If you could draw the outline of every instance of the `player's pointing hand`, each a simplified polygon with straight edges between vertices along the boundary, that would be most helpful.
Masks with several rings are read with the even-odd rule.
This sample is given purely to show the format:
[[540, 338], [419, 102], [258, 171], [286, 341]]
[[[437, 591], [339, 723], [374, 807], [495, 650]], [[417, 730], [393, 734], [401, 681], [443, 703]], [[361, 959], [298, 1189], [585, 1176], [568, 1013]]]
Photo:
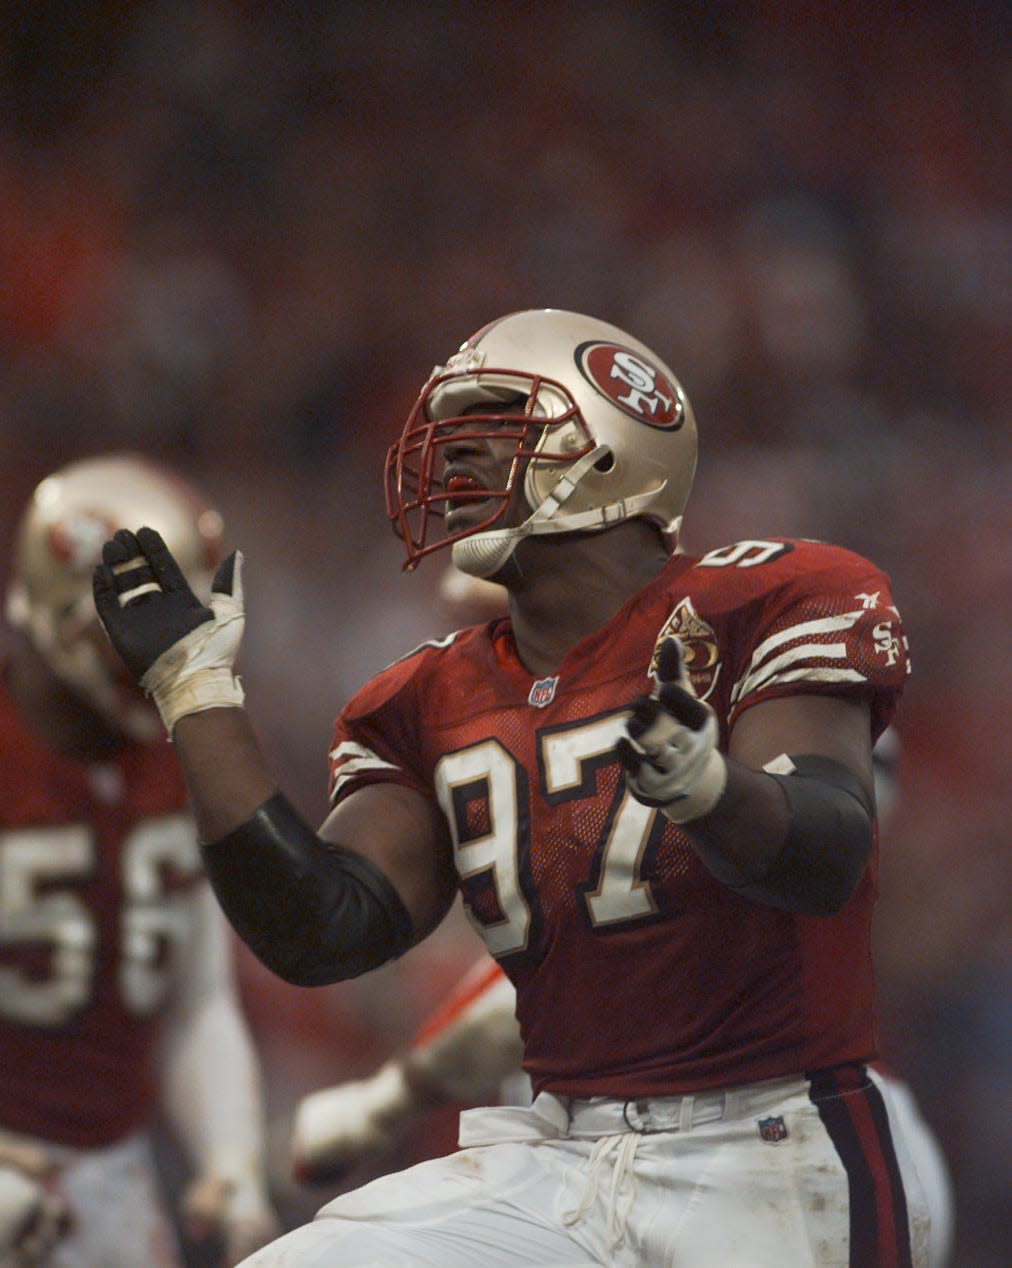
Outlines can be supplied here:
[[641, 803], [658, 808], [675, 823], [684, 823], [707, 814], [721, 797], [726, 781], [726, 765], [717, 748], [719, 729], [713, 709], [696, 696], [684, 663], [682, 644], [672, 636], [663, 642], [658, 656], [655, 691], [634, 701], [626, 726], [627, 734], [619, 739], [616, 747], [630, 791]]

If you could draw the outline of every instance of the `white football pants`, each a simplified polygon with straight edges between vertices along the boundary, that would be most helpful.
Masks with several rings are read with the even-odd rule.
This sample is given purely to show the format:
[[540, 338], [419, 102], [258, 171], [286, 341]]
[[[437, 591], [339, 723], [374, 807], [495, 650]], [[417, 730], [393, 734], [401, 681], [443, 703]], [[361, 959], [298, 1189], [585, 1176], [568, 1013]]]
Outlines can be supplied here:
[[323, 1206], [313, 1222], [288, 1234], [244, 1260], [242, 1268], [545, 1268], [582, 1265], [638, 1268], [929, 1268], [931, 1230], [928, 1203], [900, 1117], [891, 1112], [878, 1074], [777, 1079], [723, 1092], [639, 1101], [573, 1101], [541, 1093], [531, 1106], [467, 1110], [461, 1115], [460, 1152], [382, 1177]]

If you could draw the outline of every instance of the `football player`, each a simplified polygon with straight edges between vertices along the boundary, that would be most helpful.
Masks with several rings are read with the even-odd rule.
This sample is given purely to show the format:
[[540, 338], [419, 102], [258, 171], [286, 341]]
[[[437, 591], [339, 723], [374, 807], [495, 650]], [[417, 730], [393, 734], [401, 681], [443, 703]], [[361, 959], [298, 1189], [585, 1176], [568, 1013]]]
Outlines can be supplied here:
[[255, 737], [234, 671], [244, 620], [240, 555], [218, 568], [209, 605], [193, 594], [161, 537], [145, 525], [110, 538], [95, 574], [96, 603], [114, 645], [158, 706], [191, 790], [208, 874], [236, 930], [263, 961], [286, 980], [310, 986], [362, 974], [411, 948], [442, 921], [459, 889], [471, 919], [512, 983], [534, 1103], [464, 1111], [458, 1152], [383, 1177], [325, 1204], [315, 1220], [251, 1256], [248, 1268], [345, 1264], [805, 1264], [926, 1265], [931, 1220], [905, 1135], [868, 1068], [878, 1053], [870, 949], [878, 866], [871, 748], [893, 717], [908, 674], [907, 646], [887, 575], [867, 560], [831, 544], [758, 536], [694, 556], [675, 549], [696, 462], [696, 420], [674, 373], [648, 348], [613, 324], [549, 308], [511, 314], [485, 325], [429, 377], [386, 463], [387, 510], [411, 568], [444, 547], [460, 570], [506, 586], [510, 614], [417, 649], [367, 683], [340, 712], [329, 751], [333, 811], [316, 833], [279, 790]]
[[[290, 1149], [294, 1177], [307, 1184], [345, 1183], [351, 1177], [381, 1170], [405, 1132], [436, 1107], [456, 1103], [530, 1103], [529, 1084], [521, 1072], [522, 1045], [515, 1017], [515, 991], [493, 958], [486, 956], [477, 961], [422, 1026], [406, 1051], [390, 1058], [373, 1075], [318, 1090], [302, 1098], [294, 1113]], [[923, 1182], [932, 1219], [930, 1246], [930, 1268], [946, 1268], [951, 1259], [954, 1231], [954, 1197], [947, 1162], [934, 1132], [922, 1116], [910, 1088], [891, 1071], [879, 1065], [872, 1068], [891, 1115], [900, 1119], [910, 1148], [910, 1159]], [[884, 828], [897, 797], [898, 732], [891, 725], [880, 738], [873, 752], [875, 798], [880, 831]]]
[[4, 775], [0, 787], [0, 1264], [169, 1268], [182, 1262], [173, 1221], [159, 1187], [150, 1129], [164, 1117], [192, 1166], [192, 1181], [182, 1194], [182, 1225], [208, 1248], [222, 1247], [223, 1262], [234, 1263], [280, 1231], [264, 1185], [260, 1073], [236, 993], [227, 926], [204, 876], [184, 786], [156, 712], [124, 671], [95, 616], [91, 572], [109, 533], [140, 518], [157, 525], [198, 593], [206, 593], [222, 550], [222, 519], [187, 482], [142, 457], [121, 453], [73, 462], [41, 481], [20, 520], [5, 607], [11, 633], [0, 680], [0, 724]]

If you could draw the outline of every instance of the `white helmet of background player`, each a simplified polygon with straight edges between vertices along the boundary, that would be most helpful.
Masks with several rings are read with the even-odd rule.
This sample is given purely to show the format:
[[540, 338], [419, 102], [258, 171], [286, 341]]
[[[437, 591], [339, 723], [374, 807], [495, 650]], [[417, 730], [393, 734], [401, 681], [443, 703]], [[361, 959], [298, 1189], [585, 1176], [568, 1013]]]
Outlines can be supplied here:
[[[643, 344], [605, 321], [561, 310], [541, 309], [514, 313], [489, 324], [467, 340], [445, 366], [437, 366], [412, 409], [401, 438], [388, 452], [386, 470], [387, 513], [406, 548], [408, 570], [431, 551], [452, 544], [454, 565], [471, 576], [488, 577], [499, 571], [520, 540], [529, 535], [599, 530], [637, 515], [655, 521], [672, 550], [696, 465], [696, 425], [689, 402], [671, 370]], [[441, 478], [446, 444], [491, 437], [515, 440], [516, 453], [504, 488], [494, 490], [442, 487]], [[437, 535], [448, 501], [489, 502], [489, 515], [457, 532]], [[520, 481], [531, 515], [518, 527], [501, 525], [516, 482]], [[516, 401], [524, 402], [524, 413], [516, 413]]]
[[223, 524], [220, 516], [191, 485], [171, 471], [146, 458], [125, 453], [78, 460], [47, 476], [37, 487], [19, 523], [6, 606], [8, 623], [25, 633], [55, 674], [119, 729], [140, 740], [160, 735], [158, 714], [138, 692], [99, 626], [92, 595], [92, 569], [100, 561], [102, 544], [119, 529], [146, 524], [160, 532], [197, 594], [208, 597], [214, 568], [223, 556]]

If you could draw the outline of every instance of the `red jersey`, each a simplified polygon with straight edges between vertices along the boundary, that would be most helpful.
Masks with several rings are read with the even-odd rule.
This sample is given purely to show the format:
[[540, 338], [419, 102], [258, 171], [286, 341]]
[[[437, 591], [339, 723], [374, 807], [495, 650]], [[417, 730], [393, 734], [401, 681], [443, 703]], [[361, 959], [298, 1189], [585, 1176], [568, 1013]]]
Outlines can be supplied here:
[[780, 539], [737, 543], [696, 558], [678, 554], [606, 624], [569, 650], [554, 676], [536, 681], [520, 662], [508, 620], [496, 620], [422, 647], [375, 677], [341, 711], [330, 756], [331, 788], [335, 802], [362, 784], [387, 780], [412, 786], [437, 802], [449, 822], [465, 909], [517, 989], [517, 1013], [533, 1089], [584, 1097], [677, 1094], [871, 1059], [876, 1051], [870, 934], [877, 883], [877, 848], [852, 899], [834, 917], [804, 917], [747, 900], [716, 882], [677, 825], [630, 797], [613, 749], [632, 698], [651, 689], [651, 661], [659, 640], [671, 633], [682, 639], [695, 689], [713, 706], [720, 723], [722, 749], [739, 714], [772, 697], [815, 692], [869, 700], [873, 742], [890, 721], [908, 671], [906, 644], [885, 574], [849, 551], [809, 541]]
[[200, 876], [200, 860], [178, 765], [166, 743], [128, 746], [105, 765], [89, 766], [57, 755], [27, 726], [0, 682], [0, 750], [3, 754], [0, 812], [0, 1127], [82, 1149], [110, 1144], [152, 1118], [158, 1083], [155, 1054], [160, 1013], [167, 999], [176, 948], [188, 935], [188, 919], [182, 898]]

